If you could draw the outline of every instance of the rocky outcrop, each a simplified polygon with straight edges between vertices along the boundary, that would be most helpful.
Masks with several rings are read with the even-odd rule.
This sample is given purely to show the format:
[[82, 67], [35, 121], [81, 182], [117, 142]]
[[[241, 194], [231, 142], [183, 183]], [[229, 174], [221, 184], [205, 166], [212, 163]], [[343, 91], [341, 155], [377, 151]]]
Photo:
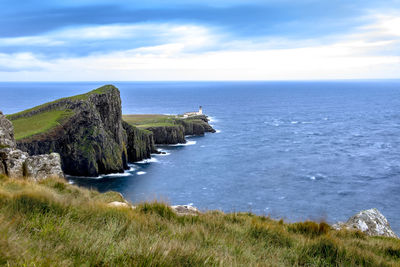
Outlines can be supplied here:
[[178, 215], [190, 215], [195, 216], [199, 214], [200, 213], [198, 209], [190, 205], [174, 205], [176, 206], [171, 206], [171, 209]]
[[207, 116], [203, 115], [196, 116], [192, 116], [187, 118], [178, 118], [173, 121], [175, 125], [167, 126], [157, 126], [149, 127], [146, 129], [152, 132], [155, 144], [171, 144], [186, 143], [186, 139], [185, 136], [192, 135], [201, 136], [208, 132], [216, 132], [212, 127], [212, 126], [208, 124], [208, 120]]
[[12, 178], [21, 178], [25, 177], [37, 180], [44, 179], [50, 177], [64, 177], [63, 173], [61, 169], [60, 154], [54, 153], [47, 155], [29, 156], [29, 154], [20, 150], [15, 148], [16, 146], [14, 135], [14, 131], [12, 123], [0, 112], [0, 174], [6, 175]]
[[157, 149], [156, 149], [154, 144], [153, 133], [150, 131], [140, 129], [131, 125], [124, 121], [122, 123], [124, 129], [126, 133], [126, 141], [128, 161], [131, 162], [141, 161], [141, 160], [150, 158], [152, 153], [157, 153]]
[[127, 164], [128, 158], [126, 144], [127, 137], [122, 125], [122, 121], [121, 102], [119, 90], [115, 87], [111, 85], [107, 85], [90, 92], [86, 94], [62, 99], [19, 113], [10, 116], [11, 120], [15, 120], [21, 117], [29, 117], [39, 113], [54, 110], [68, 110], [72, 111], [72, 115], [66, 119], [63, 123], [49, 131], [26, 138], [17, 141], [17, 147], [33, 155], [55, 152], [61, 154], [62, 168], [66, 174], [77, 176], [96, 176], [103, 174], [121, 172], [128, 168]]
[[180, 125], [175, 125], [171, 126], [162, 126], [150, 127], [146, 129], [150, 131], [153, 133], [154, 141], [157, 144], [171, 144], [186, 143], [184, 127]]
[[359, 230], [370, 236], [382, 236], [398, 238], [391, 228], [389, 223], [385, 217], [376, 209], [364, 210], [353, 216], [345, 223], [339, 222], [331, 226], [336, 230], [345, 229], [350, 229]]
[[6, 118], [0, 110], [0, 149], [3, 148], [15, 148], [16, 144], [15, 145], [14, 133], [14, 129], [12, 123], [7, 119]]

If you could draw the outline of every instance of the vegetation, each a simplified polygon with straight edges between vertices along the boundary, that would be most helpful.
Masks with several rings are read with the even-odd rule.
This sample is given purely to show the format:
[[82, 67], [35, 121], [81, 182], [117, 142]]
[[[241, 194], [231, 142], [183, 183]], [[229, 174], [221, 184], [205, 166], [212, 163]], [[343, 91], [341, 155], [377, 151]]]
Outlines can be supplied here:
[[148, 128], [153, 127], [172, 126], [176, 126], [176, 120], [177, 120], [176, 116], [172, 115], [150, 114], [136, 114], [134, 115], [123, 115], [123, 120], [130, 124], [139, 128], [145, 129]]
[[17, 119], [12, 121], [14, 128], [15, 135], [15, 139], [18, 140], [32, 136], [41, 133], [46, 132], [50, 130], [63, 123], [64, 119], [65, 120], [74, 114], [72, 110], [52, 110], [45, 112], [39, 113], [29, 117], [21, 117]]
[[84, 94], [67, 97], [63, 98], [37, 106], [14, 114], [9, 115], [6, 117], [10, 120], [14, 120], [22, 116], [30, 114], [32, 112], [43, 109], [52, 104], [54, 104], [65, 101], [74, 101], [87, 100], [90, 95], [95, 94], [102, 94], [114, 89], [116, 88], [112, 85], [106, 85], [101, 87]]
[[114, 201], [124, 201], [118, 193], [109, 192], [104, 194], [70, 185], [61, 180], [49, 179], [37, 183], [25, 180], [11, 180], [5, 177], [0, 177], [0, 265], [13, 266], [148, 266], [233, 266], [238, 265], [247, 266], [400, 266], [400, 240], [380, 237], [368, 237], [360, 232], [334, 231], [325, 223], [306, 222], [291, 224], [248, 213], [236, 213], [226, 214], [216, 211], [205, 212], [197, 216], [177, 216], [166, 204], [158, 202], [138, 204], [137, 209], [108, 207], [107, 203]]

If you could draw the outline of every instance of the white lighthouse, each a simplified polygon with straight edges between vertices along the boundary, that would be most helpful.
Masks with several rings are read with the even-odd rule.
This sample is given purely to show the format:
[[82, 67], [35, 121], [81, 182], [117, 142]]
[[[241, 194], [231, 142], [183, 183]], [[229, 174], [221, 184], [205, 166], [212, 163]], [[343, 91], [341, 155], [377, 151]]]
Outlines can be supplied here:
[[202, 107], [201, 105], [199, 108], [198, 115], [202, 115], [203, 114]]

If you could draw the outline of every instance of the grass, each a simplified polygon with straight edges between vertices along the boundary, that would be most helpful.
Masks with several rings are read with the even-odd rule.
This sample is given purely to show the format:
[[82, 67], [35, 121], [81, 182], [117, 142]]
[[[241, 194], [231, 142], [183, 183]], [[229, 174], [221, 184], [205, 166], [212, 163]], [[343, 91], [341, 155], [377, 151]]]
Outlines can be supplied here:
[[152, 127], [174, 126], [176, 126], [175, 119], [176, 121], [176, 116], [171, 115], [151, 114], [136, 114], [134, 115], [123, 115], [123, 120], [132, 125], [144, 129]]
[[87, 100], [90, 95], [95, 94], [101, 94], [117, 89], [112, 85], [106, 85], [99, 88], [93, 90], [87, 93], [63, 98], [34, 107], [20, 112], [8, 115], [7, 114], [7, 118], [10, 120], [15, 120], [15, 119], [28, 114], [34, 111], [44, 108], [49, 105], [64, 101], [66, 100], [73, 101]]
[[15, 139], [18, 140], [26, 138], [37, 134], [46, 132], [54, 128], [62, 123], [66, 119], [73, 115], [73, 111], [69, 110], [53, 110], [34, 115], [29, 117], [23, 117], [10, 121], [13, 123], [15, 135]]
[[235, 213], [227, 214], [216, 211], [209, 211], [196, 216], [178, 216], [164, 203], [156, 202], [138, 204], [137, 209], [108, 207], [106, 203], [123, 200], [118, 193], [110, 192], [104, 194], [70, 185], [59, 179], [48, 179], [37, 183], [25, 180], [12, 180], [1, 176], [0, 183], [0, 265], [11, 266], [206, 266], [394, 266], [400, 266], [400, 240], [380, 237], [369, 237], [359, 232], [332, 230], [326, 223], [304, 222], [291, 224], [248, 213]]

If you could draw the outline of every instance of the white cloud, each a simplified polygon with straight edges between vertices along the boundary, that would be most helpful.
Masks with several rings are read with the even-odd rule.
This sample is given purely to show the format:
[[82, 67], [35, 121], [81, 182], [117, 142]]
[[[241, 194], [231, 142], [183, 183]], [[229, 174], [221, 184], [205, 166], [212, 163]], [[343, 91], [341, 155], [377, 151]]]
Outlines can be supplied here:
[[[81, 58], [58, 59], [50, 62], [41, 60], [32, 55], [17, 55], [13, 64], [17, 66], [40, 66], [44, 71], [26, 71], [22, 73], [0, 73], [0, 79], [15, 80], [280, 80], [327, 79], [400, 78], [400, 56], [395, 53], [384, 53], [389, 48], [396, 48], [399, 44], [399, 20], [396, 16], [382, 15], [374, 15], [374, 23], [362, 27], [350, 35], [338, 36], [335, 41], [328, 44], [318, 44], [318, 40], [300, 42], [301, 46], [297, 46], [288, 40], [284, 49], [276, 45], [286, 40], [255, 40], [230, 42], [209, 28], [193, 25], [152, 24], [148, 25], [118, 25], [93, 27], [77, 30], [68, 30], [63, 32], [64, 40], [70, 38], [130, 38], [134, 35], [139, 37], [147, 31], [154, 31], [165, 38], [164, 44], [102, 54], [91, 55]], [[227, 49], [201, 52], [204, 47], [210, 47], [218, 45]], [[9, 63], [3, 62], [0, 55], [0, 65]], [[53, 41], [60, 40], [54, 37]]]

